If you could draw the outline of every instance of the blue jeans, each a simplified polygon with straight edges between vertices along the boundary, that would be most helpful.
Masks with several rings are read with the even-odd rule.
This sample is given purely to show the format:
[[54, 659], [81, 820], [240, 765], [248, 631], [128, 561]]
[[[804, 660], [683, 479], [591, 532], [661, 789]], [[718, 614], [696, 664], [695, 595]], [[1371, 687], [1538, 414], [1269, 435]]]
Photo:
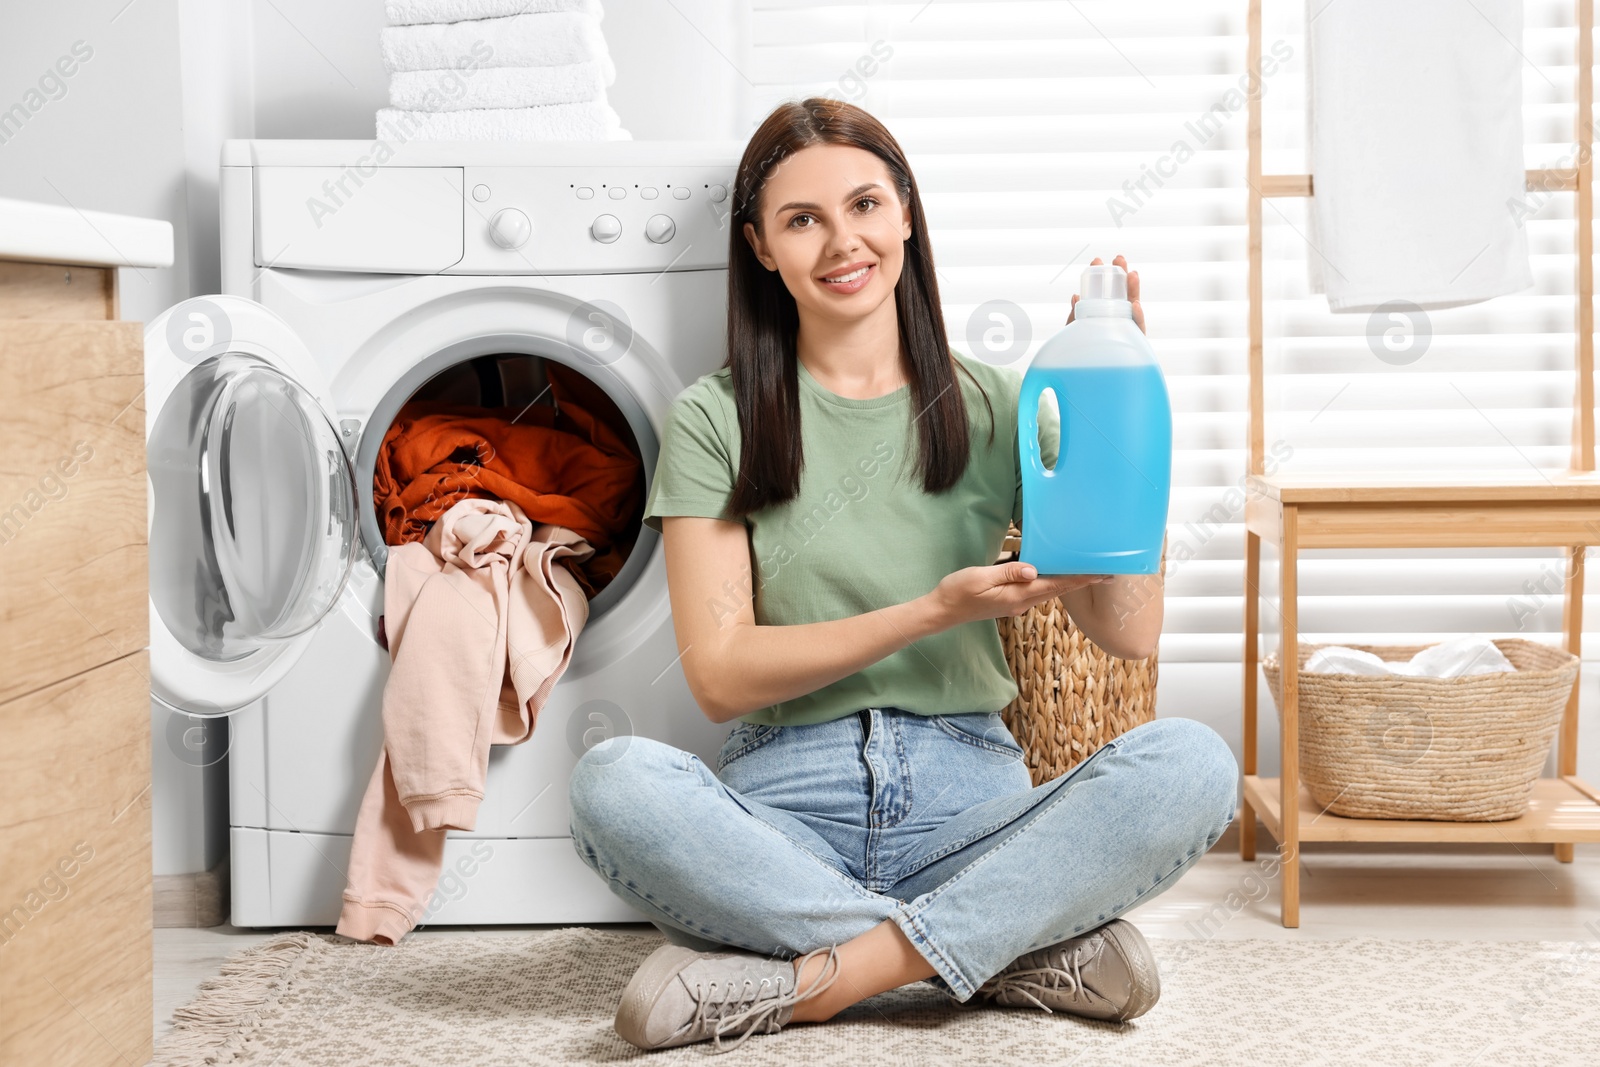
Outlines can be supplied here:
[[1238, 769], [1230, 748], [1214, 730], [1189, 718], [1158, 718], [1125, 732], [1058, 779], [1034, 788], [1020, 747], [997, 712], [928, 717], [886, 706], [807, 726], [738, 723], [719, 752], [715, 774], [694, 754], [648, 738], [619, 735], [596, 744], [578, 760], [569, 784], [574, 848], [619, 897], [647, 914], [670, 942], [705, 951], [738, 948], [784, 959], [845, 942], [888, 919], [896, 924], [937, 973], [930, 981], [962, 1002], [1018, 956], [1097, 927], [1171, 887], [1220, 836], [1236, 812]]

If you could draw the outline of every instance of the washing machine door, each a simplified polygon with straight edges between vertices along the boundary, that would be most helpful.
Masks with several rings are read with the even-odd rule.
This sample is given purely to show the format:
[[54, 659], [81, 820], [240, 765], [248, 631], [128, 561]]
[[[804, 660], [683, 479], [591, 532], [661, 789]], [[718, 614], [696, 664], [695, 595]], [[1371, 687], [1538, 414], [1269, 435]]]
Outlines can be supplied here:
[[344, 590], [359, 544], [354, 478], [331, 414], [333, 406], [322, 371], [305, 344], [285, 322], [252, 301], [220, 296], [187, 301], [158, 317], [146, 330], [147, 450], [151, 495], [149, 525], [152, 694], [176, 711], [197, 715], [228, 714], [262, 697], [296, 661]]

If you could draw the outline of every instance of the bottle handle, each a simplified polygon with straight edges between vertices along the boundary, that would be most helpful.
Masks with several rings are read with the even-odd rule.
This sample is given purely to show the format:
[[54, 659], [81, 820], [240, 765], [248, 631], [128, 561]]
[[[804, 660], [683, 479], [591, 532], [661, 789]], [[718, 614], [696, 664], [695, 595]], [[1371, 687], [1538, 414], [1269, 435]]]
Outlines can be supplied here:
[[[1054, 477], [1056, 472], [1043, 466], [1039, 441], [1038, 412], [1039, 402], [1045, 389], [1049, 387], [1042, 378], [1025, 376], [1019, 399], [1019, 414], [1018, 423], [1019, 443], [1023, 465], [1037, 476], [1044, 478]], [[1055, 467], [1059, 469], [1061, 460], [1066, 451], [1067, 431], [1066, 409], [1061, 400], [1060, 393], [1056, 390], [1056, 401], [1059, 414], [1059, 434]]]

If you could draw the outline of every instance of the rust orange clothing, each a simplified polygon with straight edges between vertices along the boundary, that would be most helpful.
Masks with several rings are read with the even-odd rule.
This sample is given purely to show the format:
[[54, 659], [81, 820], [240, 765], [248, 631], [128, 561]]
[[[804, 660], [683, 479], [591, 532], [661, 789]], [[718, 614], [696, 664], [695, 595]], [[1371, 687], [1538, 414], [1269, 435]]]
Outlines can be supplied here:
[[643, 468], [638, 456], [614, 427], [572, 399], [575, 393], [590, 399], [573, 380], [582, 376], [549, 363], [551, 389], [560, 411], [536, 403], [519, 412], [420, 402], [406, 404], [385, 435], [374, 468], [374, 502], [387, 544], [399, 545], [422, 540], [431, 525], [455, 503], [470, 497], [516, 502], [532, 523], [560, 525], [573, 531], [594, 549], [594, 555], [573, 569], [589, 597], [617, 575], [631, 543], [620, 543], [643, 502]]

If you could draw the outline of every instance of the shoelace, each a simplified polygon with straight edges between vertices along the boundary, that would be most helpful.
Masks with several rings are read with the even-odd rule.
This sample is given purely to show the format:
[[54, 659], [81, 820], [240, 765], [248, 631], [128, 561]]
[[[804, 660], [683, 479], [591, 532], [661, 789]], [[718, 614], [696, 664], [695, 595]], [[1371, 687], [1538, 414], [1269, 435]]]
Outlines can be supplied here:
[[[1066, 969], [1052, 966], [1021, 968], [1001, 974], [983, 989], [995, 998], [1006, 992], [1015, 992], [1026, 998], [1048, 1013], [1054, 1013], [1035, 993], [1064, 991], [1074, 1000], [1088, 1001], [1090, 994], [1082, 982], [1081, 971], [1084, 953], [1078, 947], [1066, 952]], [[1096, 952], [1089, 955], [1091, 959], [1097, 956]]]
[[[760, 994], [772, 977], [762, 978], [756, 986], [754, 1003], [740, 1010], [724, 1014], [733, 1003], [742, 1003], [752, 995], [746, 992], [753, 980], [748, 978], [742, 979], [738, 987], [738, 999], [731, 1000], [736, 988], [730, 984], [723, 991], [721, 998], [717, 998], [715, 992], [718, 983], [711, 981], [708, 989], [696, 986], [697, 1010], [691, 1026], [698, 1027], [716, 1017], [712, 1037], [715, 1051], [719, 1053], [736, 1049], [754, 1032], [777, 1032], [776, 1018], [784, 1009], [816, 996], [828, 988], [837, 978], [842, 966], [837, 959], [837, 946], [830, 946], [822, 971], [805, 991], [795, 990], [770, 998], [762, 998]], [[725, 1046], [722, 1038], [748, 1019], [749, 1024], [734, 1042]]]

